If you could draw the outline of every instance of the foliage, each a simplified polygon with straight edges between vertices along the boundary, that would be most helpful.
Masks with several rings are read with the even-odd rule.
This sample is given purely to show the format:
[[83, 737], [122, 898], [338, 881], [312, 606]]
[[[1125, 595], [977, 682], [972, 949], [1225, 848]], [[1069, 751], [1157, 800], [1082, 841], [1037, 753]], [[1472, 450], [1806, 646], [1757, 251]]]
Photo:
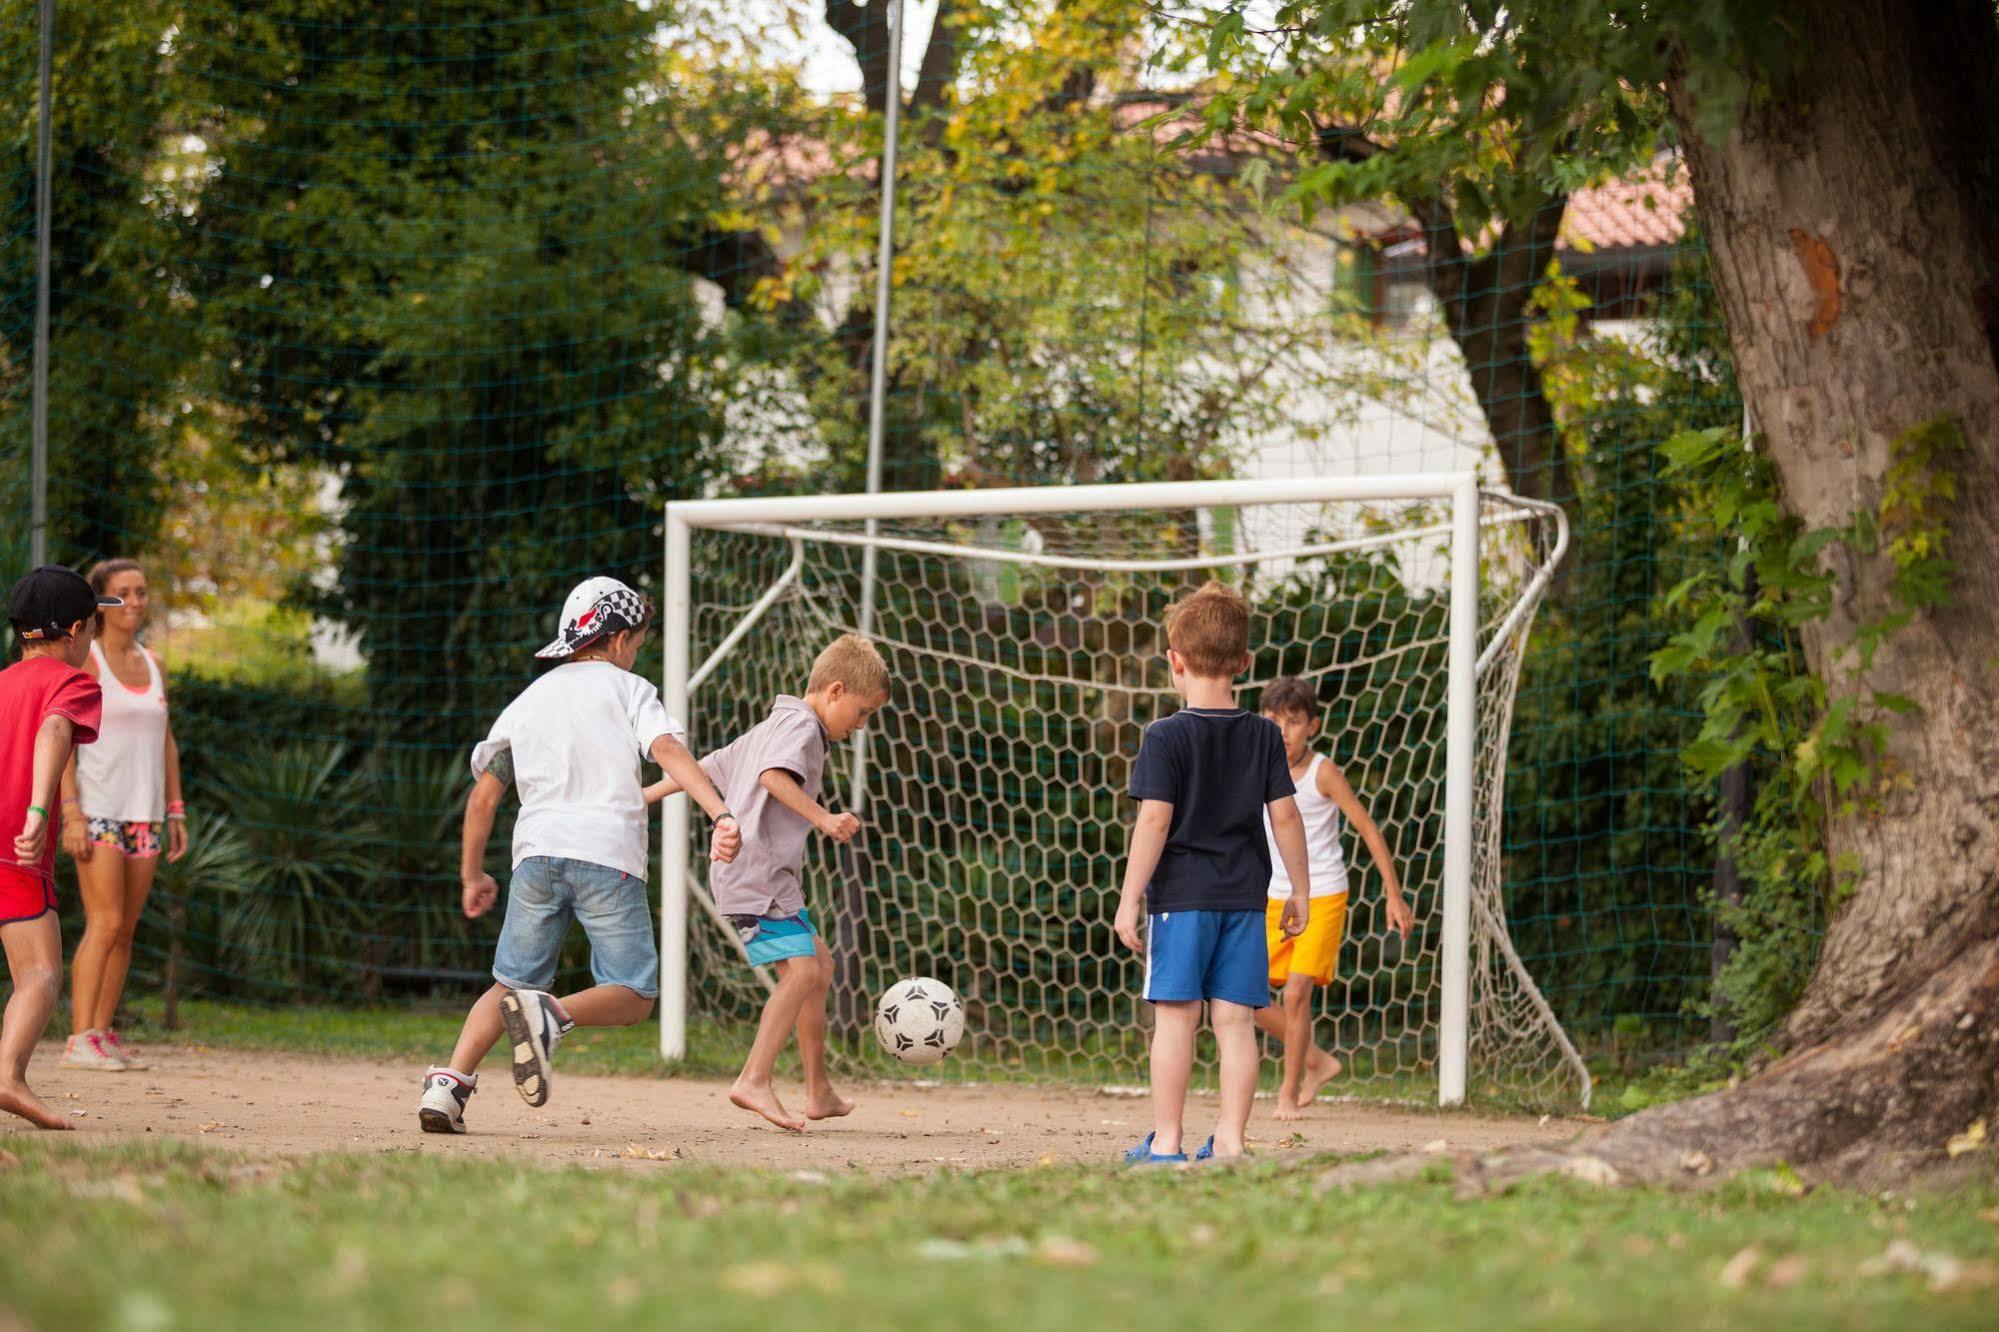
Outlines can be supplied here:
[[[1254, 199], [1283, 161], [1263, 145], [1238, 145], [1199, 164], [1160, 150], [1163, 136], [1147, 119], [1172, 103], [1139, 87], [1146, 13], [1122, 0], [1090, 0], [1077, 4], [979, 7], [958, 33], [957, 79], [941, 104], [915, 108], [900, 140], [890, 366], [889, 488], [943, 484], [1050, 483], [1177, 479], [1222, 475], [1245, 448], [1280, 428], [1309, 445], [1366, 402], [1405, 391], [1414, 366], [1384, 347], [1368, 358], [1331, 355], [1336, 340], [1367, 338], [1360, 312], [1340, 305], [1316, 265], [1332, 243], [1291, 209], [1263, 211]], [[879, 151], [879, 120], [835, 109], [819, 128], [833, 162], [801, 203], [811, 228], [807, 245], [763, 298], [810, 305], [836, 325], [835, 335], [804, 349], [803, 391], [839, 484], [858, 489], [865, 442], [867, 352], [873, 290], [853, 269], [876, 241], [878, 195], [873, 173], [856, 165]]]
[[[1653, 657], [1656, 679], [1698, 681], [1703, 725], [1684, 753], [1690, 768], [1706, 778], [1746, 764], [1758, 775], [1753, 811], [1731, 847], [1751, 888], [1741, 906], [1716, 905], [1744, 942], [1717, 981], [1716, 999], [1739, 1017], [1745, 1044], [1770, 1033], [1802, 992], [1816, 948], [1816, 927], [1847, 892], [1850, 868], [1829, 861], [1826, 823], [1912, 788], [1914, 779], [1885, 753], [1889, 716], [1915, 707], [1911, 700], [1874, 686], [1869, 673], [1880, 643], [1946, 597], [1950, 570], [1946, 507], [1955, 495], [1949, 459], [1964, 447], [1961, 426], [1941, 418], [1918, 426], [1894, 440], [1879, 513], [1861, 509], [1841, 528], [1808, 530], [1782, 506], [1773, 465], [1725, 429], [1684, 433], [1664, 445], [1674, 469], [1693, 484], [1689, 516], [1714, 536], [1733, 535], [1739, 545], [1723, 569], [1690, 575], [1669, 593], [1667, 605], [1683, 608], [1689, 624]], [[1893, 570], [1886, 614], [1863, 622], [1819, 675], [1805, 668], [1797, 635], [1833, 614], [1838, 551], [1862, 557], [1885, 553]]]
[[[178, 127], [189, 117], [184, 87], [166, 76], [161, 40], [176, 7], [156, 0], [110, 0], [66, 9], [56, 27], [52, 88], [52, 249], [49, 381], [49, 539], [50, 558], [77, 564], [147, 546], [157, 530], [170, 475], [156, 461], [171, 454], [180, 433], [183, 370], [193, 350], [184, 295], [162, 280], [161, 257], [172, 252], [182, 221], [170, 189]], [[0, 472], [25, 483], [30, 449], [29, 387], [36, 281], [37, 5], [31, 0], [6, 0], [0, 16], [10, 40], [0, 47], [0, 90], [7, 112], [0, 144], [0, 207], [6, 243], [0, 247]], [[26, 516], [26, 502], [8, 512]]]
[[1694, 735], [1697, 707], [1691, 684], [1650, 679], [1649, 661], [1681, 623], [1663, 599], [1687, 571], [1717, 567], [1725, 555], [1720, 535], [1681, 519], [1695, 504], [1684, 478], [1671, 473], [1657, 443], [1693, 427], [1728, 431], [1741, 412], [1721, 314], [1700, 250], [1692, 246], [1672, 270], [1658, 305], [1633, 336], [1595, 331], [1584, 321], [1589, 299], [1570, 276], [1552, 267], [1535, 297], [1534, 347], [1578, 481], [1569, 584], [1538, 616], [1522, 673], [1510, 759], [1506, 845], [1512, 932], [1558, 1011], [1580, 1031], [1607, 1034], [1606, 1055], [1619, 1062], [1687, 1045], [1684, 1025], [1706, 999], [1710, 917], [1705, 895], [1713, 861], [1708, 780], [1685, 772], [1678, 754]]
[[[1698, 1193], [1596, 1189], [1568, 1180], [1527, 1181], [1499, 1196], [1467, 1200], [1443, 1166], [1415, 1181], [1347, 1190], [1318, 1187], [1320, 1170], [1279, 1147], [1259, 1167], [1129, 1175], [1101, 1165], [886, 1178], [842, 1168], [829, 1144], [824, 1171], [733, 1170], [691, 1163], [557, 1170], [428, 1149], [245, 1163], [169, 1143], [95, 1149], [17, 1137], [21, 1160], [0, 1197], [0, 1288], [16, 1316], [33, 1326], [378, 1327], [434, 1318], [441, 1306], [470, 1324], [650, 1328], [663, 1320], [728, 1332], [769, 1327], [774, 1311], [806, 1299], [830, 1327], [1016, 1328], [1296, 1326], [1323, 1319], [1329, 1300], [1360, 1320], [1415, 1331], [1462, 1327], [1468, 1305], [1492, 1328], [1582, 1328], [1614, 1320], [1639, 1332], [1690, 1326], [1982, 1328], [1990, 1323], [1991, 1185], [1915, 1198], [1805, 1189], [1779, 1171]], [[467, 1217], [512, 1216], [531, 1200], [544, 1275], [532, 1282], [498, 1280], [491, 1252], [464, 1243]]]
[[300, 0], [247, 10], [191, 9], [172, 40], [180, 70], [219, 117], [203, 181], [190, 195], [185, 281], [201, 313], [209, 396], [229, 405], [231, 430], [249, 459], [334, 469], [341, 478], [339, 580], [312, 600], [358, 633], [378, 709], [468, 718], [491, 713], [519, 679], [490, 665], [487, 644], [531, 642], [569, 581], [609, 570], [639, 582], [655, 562], [654, 522], [662, 499], [698, 489], [717, 468], [732, 359], [729, 331], [703, 312], [689, 267], [721, 197], [721, 164], [679, 133], [677, 103], [652, 44], [656, 18], [640, 7], [462, 3], [426, 10], [423, 24], [389, 30]]

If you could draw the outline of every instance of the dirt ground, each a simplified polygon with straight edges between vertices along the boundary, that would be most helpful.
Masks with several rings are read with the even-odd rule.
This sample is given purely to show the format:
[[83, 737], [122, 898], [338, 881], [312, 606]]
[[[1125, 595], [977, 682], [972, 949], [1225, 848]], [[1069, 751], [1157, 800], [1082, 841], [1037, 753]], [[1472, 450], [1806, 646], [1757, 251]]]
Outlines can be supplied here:
[[[150, 1069], [112, 1074], [62, 1070], [53, 1042], [38, 1051], [29, 1077], [43, 1098], [73, 1115], [79, 1144], [164, 1137], [255, 1155], [287, 1156], [336, 1151], [413, 1151], [449, 1157], [509, 1157], [544, 1163], [657, 1169], [663, 1160], [828, 1171], [856, 1168], [879, 1172], [1015, 1167], [1062, 1162], [1112, 1162], [1149, 1127], [1145, 1098], [1053, 1086], [863, 1083], [842, 1088], [859, 1106], [850, 1118], [818, 1123], [802, 1134], [787, 1134], [730, 1105], [719, 1080], [557, 1075], [550, 1105], [532, 1111], [517, 1097], [503, 1067], [491, 1066], [468, 1110], [469, 1133], [455, 1137], [421, 1133], [416, 1114], [422, 1068], [407, 1064], [299, 1055], [166, 1047], [149, 1047]], [[1258, 1100], [1251, 1149], [1270, 1154], [1481, 1150], [1564, 1141], [1582, 1127], [1574, 1121], [1482, 1117], [1321, 1099], [1300, 1123], [1279, 1125], [1269, 1118], [1271, 1101]], [[1195, 1142], [1209, 1131], [1216, 1105], [1212, 1096], [1193, 1098], [1187, 1132]], [[32, 1129], [10, 1118], [0, 1125], [0, 1141]]]

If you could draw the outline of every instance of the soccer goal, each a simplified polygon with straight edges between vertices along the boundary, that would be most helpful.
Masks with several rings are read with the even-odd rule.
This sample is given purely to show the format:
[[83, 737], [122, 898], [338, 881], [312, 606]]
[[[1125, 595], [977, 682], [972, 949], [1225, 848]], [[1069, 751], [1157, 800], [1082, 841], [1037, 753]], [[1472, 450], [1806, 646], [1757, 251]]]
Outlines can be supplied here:
[[[1461, 1103], [1469, 1093], [1546, 1106], [1587, 1105], [1589, 1074], [1508, 937], [1501, 823], [1511, 713], [1524, 642], [1568, 536], [1558, 507], [1480, 488], [1473, 473], [1270, 481], [1222, 481], [693, 501], [667, 505], [663, 620], [666, 703], [702, 754], [759, 721], [778, 692], [801, 693], [812, 657], [842, 631], [873, 636], [895, 679], [891, 706], [828, 763], [824, 802], [860, 814], [864, 832], [849, 848], [816, 841], [806, 866], [808, 898], [836, 959], [833, 1050], [850, 1067], [879, 1066], [866, 1023], [875, 994], [901, 976], [938, 976], [962, 995], [969, 1017], [964, 1043], [940, 1074], [1134, 1085], [1144, 1080], [1150, 1013], [1138, 996], [1141, 965], [1110, 929], [1132, 804], [1123, 793], [1145, 724], [1179, 706], [1164, 663], [1163, 614], [1178, 594], [1212, 577], [1234, 584], [1252, 605], [1252, 668], [1241, 684], [1246, 707], [1274, 677], [1299, 674], [1316, 684], [1325, 714], [1318, 747], [1341, 764], [1393, 848], [1418, 924], [1405, 945], [1386, 925], [1377, 872], [1350, 833], [1345, 840], [1354, 894], [1338, 976], [1322, 993], [1317, 1033], [1349, 1066], [1328, 1092]], [[710, 899], [686, 800], [664, 810], [662, 1052], [682, 1058], [690, 1022], [752, 1023], [770, 980], [749, 968]]]

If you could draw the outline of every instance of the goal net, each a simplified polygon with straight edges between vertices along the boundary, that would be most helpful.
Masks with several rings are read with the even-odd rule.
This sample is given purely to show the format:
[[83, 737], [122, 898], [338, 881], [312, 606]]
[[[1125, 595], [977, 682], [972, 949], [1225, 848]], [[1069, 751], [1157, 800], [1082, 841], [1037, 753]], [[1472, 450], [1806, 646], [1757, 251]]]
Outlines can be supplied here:
[[[1501, 821], [1508, 735], [1522, 647], [1566, 533], [1555, 508], [1479, 489], [1469, 474], [1306, 482], [1219, 482], [690, 502], [668, 506], [665, 613], [666, 698], [699, 755], [759, 722], [778, 693], [801, 693], [814, 655], [841, 632], [868, 632], [891, 667], [893, 699], [855, 741], [829, 754], [822, 802], [860, 814], [864, 832], [847, 848], [815, 838], [804, 870], [811, 910], [836, 959], [832, 1050], [851, 1071], [886, 1065], [867, 1030], [875, 995], [902, 976], [935, 976], [958, 990], [969, 1013], [964, 1041], [937, 1076], [1143, 1083], [1151, 1017], [1139, 996], [1142, 965], [1110, 929], [1133, 807], [1125, 789], [1145, 725], [1179, 706], [1164, 663], [1163, 613], [1176, 597], [1212, 577], [1236, 586], [1254, 611], [1244, 705], [1280, 675], [1311, 680], [1324, 708], [1318, 748], [1338, 761], [1392, 848], [1417, 924], [1405, 943], [1386, 924], [1379, 871], [1350, 829], [1342, 831], [1353, 894], [1336, 979], [1319, 991], [1316, 1036], [1348, 1065], [1329, 1093], [1461, 1101], [1468, 1095], [1548, 1107], [1587, 1104], [1589, 1076], [1507, 937]], [[663, 1049], [681, 1056], [689, 1025], [753, 1023], [772, 978], [752, 969], [710, 899], [685, 800], [668, 802], [663, 870]]]

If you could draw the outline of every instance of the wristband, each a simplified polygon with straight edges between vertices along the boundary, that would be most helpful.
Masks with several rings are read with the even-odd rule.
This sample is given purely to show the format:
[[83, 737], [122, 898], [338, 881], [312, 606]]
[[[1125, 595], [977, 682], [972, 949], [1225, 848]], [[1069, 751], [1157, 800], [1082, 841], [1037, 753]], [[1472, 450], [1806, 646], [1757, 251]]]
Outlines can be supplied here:
[[183, 801], [175, 800], [167, 803], [166, 808], [168, 813], [181, 813], [185, 811], [185, 805]]
[[166, 822], [185, 822], [187, 817], [184, 812], [177, 811], [166, 814]]
[[27, 807], [27, 812], [31, 814], [40, 814], [43, 818], [45, 822], [50, 820], [49, 810], [37, 804], [32, 804]]
[[738, 822], [735, 815], [726, 809], [720, 813], [710, 817], [711, 826], [717, 826], [721, 821], [726, 820], [733, 822]]

